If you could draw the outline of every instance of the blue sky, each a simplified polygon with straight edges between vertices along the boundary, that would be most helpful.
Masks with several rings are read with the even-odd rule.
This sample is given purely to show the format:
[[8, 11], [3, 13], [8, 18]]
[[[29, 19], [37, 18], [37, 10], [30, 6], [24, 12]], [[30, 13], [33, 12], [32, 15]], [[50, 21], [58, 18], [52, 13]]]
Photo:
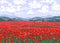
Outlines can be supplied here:
[[60, 16], [60, 0], [0, 0], [0, 16], [4, 16], [17, 17], [29, 18], [34, 17], [45, 17], [56, 16]]

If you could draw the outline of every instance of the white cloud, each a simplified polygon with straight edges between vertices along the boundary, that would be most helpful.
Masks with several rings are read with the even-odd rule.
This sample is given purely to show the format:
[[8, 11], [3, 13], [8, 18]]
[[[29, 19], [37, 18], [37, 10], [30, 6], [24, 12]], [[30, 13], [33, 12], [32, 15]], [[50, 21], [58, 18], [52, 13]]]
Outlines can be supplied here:
[[8, 3], [7, 0], [0, 0], [0, 4]]
[[53, 4], [52, 5], [52, 10], [55, 11], [60, 11], [60, 5], [56, 3], [55, 3]]
[[56, 1], [54, 0], [41, 0], [42, 3], [46, 3], [50, 4]]
[[16, 12], [16, 10], [13, 6], [9, 6], [7, 7], [6, 8], [6, 12], [12, 13]]
[[[0, 15], [2, 13], [6, 13], [6, 15], [13, 16], [13, 14], [17, 16], [25, 17], [29, 17], [38, 16], [43, 16], [52, 15], [53, 13], [53, 17], [55, 15], [60, 15], [60, 5], [55, 2], [57, 1], [53, 0], [38, 0], [40, 1], [34, 0], [30, 0], [29, 2], [26, 0], [14, 0], [11, 2], [6, 1], [8, 0], [0, 0]], [[49, 6], [50, 4], [50, 8], [51, 10], [49, 12]], [[31, 14], [31, 15], [30, 16], [30, 14]], [[38, 14], [38, 15], [37, 16], [37, 14]], [[27, 15], [28, 15], [29, 16], [27, 16]]]
[[26, 3], [26, 1], [24, 0], [15, 0], [12, 2], [16, 5], [22, 4], [20, 5], [22, 5]]
[[6, 10], [4, 6], [1, 6], [0, 8], [0, 12], [6, 12]]
[[1, 5], [0, 10], [1, 13], [5, 12], [6, 13], [16, 13], [16, 15], [19, 11], [20, 14], [23, 9], [22, 6], [18, 5], [17, 6], [11, 3], [8, 3], [8, 6], [5, 7], [4, 5]]
[[23, 10], [22, 7], [23, 6], [17, 6], [16, 9], [16, 11], [20, 11]]
[[29, 14], [34, 14], [33, 10], [30, 10], [26, 13]]
[[33, 0], [35, 1], [28, 3], [29, 7], [32, 8], [40, 8], [42, 4], [37, 2], [38, 1]]
[[6, 12], [13, 13], [17, 13], [17, 10], [19, 13], [22, 9], [22, 6], [17, 6], [10, 3], [9, 2], [8, 6], [4, 7], [6, 6], [1, 5], [0, 10], [0, 12], [5, 12], [8, 13]]
[[37, 11], [41, 13], [45, 13], [49, 12], [49, 7], [46, 5], [45, 5], [42, 7], [43, 8]]

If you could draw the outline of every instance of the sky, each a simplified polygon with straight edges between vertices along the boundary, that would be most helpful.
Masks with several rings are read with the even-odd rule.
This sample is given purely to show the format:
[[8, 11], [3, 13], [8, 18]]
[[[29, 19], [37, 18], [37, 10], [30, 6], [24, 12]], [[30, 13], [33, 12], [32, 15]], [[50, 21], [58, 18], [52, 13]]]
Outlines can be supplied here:
[[39, 17], [47, 17], [56, 16], [60, 16], [60, 0], [0, 0], [0, 16], [4, 16], [15, 17], [21, 17], [26, 18]]

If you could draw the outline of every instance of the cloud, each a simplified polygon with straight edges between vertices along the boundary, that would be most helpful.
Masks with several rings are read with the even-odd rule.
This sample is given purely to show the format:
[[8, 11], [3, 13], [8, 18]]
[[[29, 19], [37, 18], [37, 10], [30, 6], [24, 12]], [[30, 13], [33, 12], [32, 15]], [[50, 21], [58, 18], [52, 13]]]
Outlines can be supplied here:
[[16, 12], [16, 9], [13, 7], [6, 7], [6, 11], [10, 13]]
[[41, 0], [41, 3], [45, 3], [50, 4], [56, 1], [54, 0]]
[[5, 10], [6, 12], [5, 7], [1, 6], [0, 8], [0, 12], [5, 12]]
[[45, 13], [49, 12], [49, 7], [46, 5], [42, 6], [43, 7], [39, 10], [37, 11], [41, 13]]
[[42, 4], [37, 2], [38, 1], [33, 0], [32, 2], [28, 3], [29, 7], [32, 8], [40, 8]]
[[7, 12], [11, 13], [16, 11], [16, 10], [13, 5], [8, 6], [6, 7], [2, 5], [0, 8], [0, 12]]
[[34, 14], [33, 10], [30, 10], [26, 13], [29, 14]]
[[7, 0], [0, 0], [0, 4], [8, 3]]
[[22, 9], [21, 10], [22, 6], [19, 5], [17, 6], [11, 3], [7, 3], [7, 4], [6, 8], [3, 3], [0, 8], [0, 12], [12, 13], [17, 13], [17, 11], [21, 11]]
[[22, 5], [26, 3], [26, 1], [24, 0], [15, 0], [12, 2], [16, 5]]
[[[14, 16], [11, 14], [14, 14], [15, 16], [26, 17], [40, 16], [45, 16], [54, 14], [52, 15], [60, 15], [60, 4], [57, 4], [55, 0], [38, 0], [40, 1], [34, 0], [29, 0], [29, 2], [26, 0], [12, 0], [14, 1], [10, 0], [10, 2], [9, 2], [6, 0], [0, 0], [0, 15], [2, 15], [2, 13], [6, 13], [6, 15]], [[27, 16], [27, 15], [28, 15], [29, 16]]]
[[55, 3], [53, 4], [52, 5], [52, 10], [55, 11], [60, 11], [60, 4]]

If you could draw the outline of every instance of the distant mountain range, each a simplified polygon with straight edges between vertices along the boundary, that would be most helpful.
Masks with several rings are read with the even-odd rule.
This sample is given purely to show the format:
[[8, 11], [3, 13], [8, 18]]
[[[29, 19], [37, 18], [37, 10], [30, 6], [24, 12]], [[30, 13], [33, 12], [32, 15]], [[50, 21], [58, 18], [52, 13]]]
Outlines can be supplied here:
[[60, 22], [60, 16], [55, 16], [53, 17], [48, 17], [44, 18], [38, 17], [29, 18], [29, 19], [17, 17], [13, 18], [7, 17], [0, 17], [0, 21], [36, 21], [40, 22], [38, 21], [43, 22]]

